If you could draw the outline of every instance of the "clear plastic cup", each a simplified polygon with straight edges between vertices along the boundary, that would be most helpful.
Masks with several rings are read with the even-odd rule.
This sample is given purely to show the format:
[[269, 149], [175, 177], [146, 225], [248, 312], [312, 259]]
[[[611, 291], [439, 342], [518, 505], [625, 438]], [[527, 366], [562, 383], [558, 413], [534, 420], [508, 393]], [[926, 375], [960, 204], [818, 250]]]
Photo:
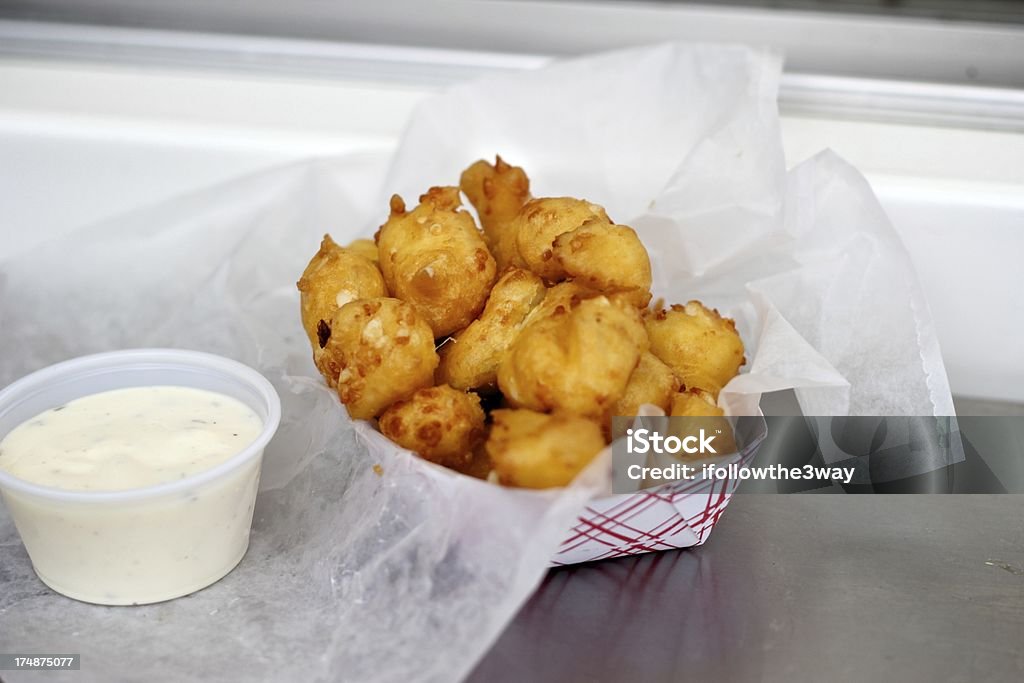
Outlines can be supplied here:
[[21, 423], [42, 412], [80, 397], [115, 389], [160, 385], [184, 386], [217, 392], [242, 401], [264, 421], [257, 439], [220, 465], [173, 482], [122, 491], [102, 492], [64, 490], [28, 482], [0, 470], [0, 491], [39, 578], [58, 593], [86, 602], [111, 605], [155, 603], [188, 594], [218, 581], [238, 564], [247, 549], [264, 448], [275, 433], [280, 420], [280, 400], [269, 381], [253, 369], [229, 359], [201, 352], [166, 349], [135, 349], [91, 355], [56, 364], [22, 378], [0, 391], [0, 440]]

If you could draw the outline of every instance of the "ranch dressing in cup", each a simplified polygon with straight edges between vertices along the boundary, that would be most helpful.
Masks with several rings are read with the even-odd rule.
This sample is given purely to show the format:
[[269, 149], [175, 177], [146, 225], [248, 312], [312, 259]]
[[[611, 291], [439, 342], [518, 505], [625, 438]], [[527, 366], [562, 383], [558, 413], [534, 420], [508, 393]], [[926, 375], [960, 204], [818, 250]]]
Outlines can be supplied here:
[[276, 429], [280, 414], [279, 401], [270, 384], [255, 371], [225, 358], [192, 352], [155, 349], [100, 354], [62, 363], [29, 376], [0, 392], [0, 490], [38, 575], [51, 588], [73, 598], [103, 604], [138, 604], [161, 601], [193, 592], [225, 576], [241, 559], [247, 548], [263, 449]]
[[67, 490], [116, 491], [166, 483], [209, 469], [225, 460], [256, 439], [264, 425], [256, 413], [242, 402], [225, 395], [205, 390], [178, 386], [154, 386], [117, 389], [79, 398], [30, 418], [0, 440], [0, 469], [29, 482]]

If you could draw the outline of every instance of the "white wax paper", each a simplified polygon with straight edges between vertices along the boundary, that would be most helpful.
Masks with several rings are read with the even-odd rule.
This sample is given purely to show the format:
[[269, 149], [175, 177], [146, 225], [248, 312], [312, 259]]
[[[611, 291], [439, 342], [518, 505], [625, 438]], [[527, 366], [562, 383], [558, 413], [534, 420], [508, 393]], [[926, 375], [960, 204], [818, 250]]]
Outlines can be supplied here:
[[63, 358], [137, 345], [193, 348], [227, 355], [264, 371], [282, 394], [284, 414], [278, 437], [268, 447], [250, 551], [236, 571], [214, 586], [184, 599], [138, 608], [94, 607], [56, 596], [36, 579], [7, 514], [0, 512], [0, 652], [81, 652], [82, 671], [63, 674], [4, 674], [7, 680], [248, 680], [450, 681], [468, 673], [544, 575], [548, 560], [585, 500], [608, 485], [607, 470], [600, 461], [564, 493], [509, 491], [441, 470], [401, 451], [364, 427], [357, 431], [315, 373], [299, 319], [295, 281], [326, 230], [340, 242], [371, 233], [386, 216], [388, 194], [398, 190], [410, 201], [432, 184], [455, 183], [464, 165], [497, 152], [529, 170], [535, 195], [579, 195], [605, 205], [613, 219], [636, 226], [653, 257], [656, 295], [678, 303], [697, 297], [735, 317], [748, 347], [748, 370], [722, 393], [732, 413], [753, 411], [760, 392], [795, 386], [805, 412], [817, 414], [952, 414], [952, 406], [929, 315], [906, 254], [862, 177], [830, 152], [785, 173], [775, 107], [780, 58], [741, 47], [668, 45], [606, 54], [456, 88], [421, 105], [393, 160], [364, 154], [292, 165], [247, 177], [80, 229], [28, 252], [7, 253], [0, 240], [0, 384]]

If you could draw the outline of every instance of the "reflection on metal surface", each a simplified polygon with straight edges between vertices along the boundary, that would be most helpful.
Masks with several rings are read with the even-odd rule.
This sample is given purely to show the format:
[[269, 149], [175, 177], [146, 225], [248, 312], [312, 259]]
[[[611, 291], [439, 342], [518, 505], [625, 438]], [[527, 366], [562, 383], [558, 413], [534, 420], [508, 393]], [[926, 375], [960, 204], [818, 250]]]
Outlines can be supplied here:
[[[947, 21], [971, 21], [1009, 23], [1014, 24], [1024, 23], [1024, 4], [1018, 0], [974, 0], [967, 2], [960, 0], [843, 0], [839, 1], [831, 0], [723, 0], [718, 5], [742, 8], [761, 8], [788, 11], [809, 11], [840, 14], [864, 14], [895, 18], [908, 17], [924, 18]], [[668, 0], [677, 4], [699, 4], [708, 0]]]
[[[366, 36], [294, 36], [286, 32], [239, 36], [222, 26], [223, 34], [187, 27], [140, 22], [134, 27], [0, 20], [0, 56], [99, 64], [108, 63], [363, 82], [439, 87], [478, 77], [538, 67], [559, 56], [549, 45], [474, 46], [452, 41], [439, 46], [424, 46], [402, 40], [405, 34], [397, 32], [395, 40], [374, 40]], [[979, 43], [987, 50], [1005, 43], [1006, 57], [994, 63], [1009, 75], [994, 79], [994, 66], [980, 65], [985, 78], [938, 78], [915, 73], [875, 73], [869, 68], [838, 72], [828, 66], [833, 62], [851, 64], [853, 55], [839, 60], [822, 54], [816, 63], [802, 65], [794, 51], [802, 44], [786, 47], [787, 69], [780, 84], [779, 104], [782, 114], [940, 126], [968, 126], [986, 130], [1024, 131], [1024, 92], [1004, 86], [1021, 86], [1012, 62], [1024, 44], [1024, 29], [1019, 36], [960, 36], [956, 33], [919, 40], [890, 38], [891, 43], [909, 45], [925, 55], [889, 60], [895, 64], [937, 64], [926, 53], [939, 49], [946, 60], [951, 44]], [[630, 41], [625, 44], [689, 39], [684, 33]], [[865, 59], [877, 52], [877, 44], [848, 48]], [[625, 46], [612, 44], [579, 46], [578, 53]], [[745, 34], [727, 34], [717, 39], [743, 43]], [[789, 32], [802, 37], [804, 29], [789, 27]], [[765, 44], [760, 33], [748, 43]], [[535, 5], [531, 10], [543, 14], [547, 9]], [[431, 33], [416, 26], [417, 36]], [[584, 12], [599, 8], [564, 8]], [[984, 55], [970, 54], [976, 62]], [[840, 26], [831, 30], [847, 34]]]
[[[1022, 32], [1019, 24], [941, 21], [928, 16], [898, 16], [879, 14], [822, 12], [817, 6], [785, 12], [771, 7], [740, 7], [708, 2], [597, 1], [455, 0], [391, 0], [386, 3], [252, 0], [246, 3], [163, 0], [6, 0], [0, 4], [0, 16], [14, 19], [251, 36], [271, 36], [293, 39], [564, 56], [674, 40], [758, 44], [785, 52], [790, 71], [911, 81], [983, 84], [1016, 87], [1022, 86]], [[963, 9], [979, 3], [958, 3]]]
[[733, 501], [712, 538], [700, 548], [619, 559], [553, 571], [469, 678], [474, 683], [642, 680], [646, 682], [709, 681], [788, 683], [795, 681], [892, 681], [930, 683], [940, 680], [1020, 680], [1023, 663], [1020, 647], [1024, 625], [1024, 577], [1002, 568], [1001, 563], [1024, 569], [1024, 528], [1020, 523], [1024, 500], [1021, 496], [976, 495], [966, 496], [742, 496]]
[[[790, 467], [855, 466], [857, 474], [851, 483], [808, 481], [744, 481], [737, 492], [894, 493], [1024, 493], [1024, 451], [1017, 435], [1024, 430], [1024, 416], [966, 417], [938, 419], [948, 421], [948, 429], [929, 426], [936, 418], [834, 418], [768, 417], [769, 437], [758, 452], [753, 465], [762, 467], [777, 463]], [[983, 439], [985, 448], [979, 449], [972, 441]]]

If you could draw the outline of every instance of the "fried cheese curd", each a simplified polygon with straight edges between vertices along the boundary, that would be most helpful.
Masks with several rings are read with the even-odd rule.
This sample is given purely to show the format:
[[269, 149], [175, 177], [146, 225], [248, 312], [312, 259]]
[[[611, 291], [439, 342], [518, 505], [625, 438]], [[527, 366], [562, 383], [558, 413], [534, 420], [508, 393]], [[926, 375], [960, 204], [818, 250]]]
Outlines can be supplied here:
[[485, 415], [476, 394], [459, 390], [446, 385], [418, 389], [407, 399], [392, 404], [379, 418], [379, 426], [382, 433], [397, 444], [414, 452], [429, 461], [455, 469], [468, 468], [473, 461], [475, 448], [482, 442], [486, 434], [485, 425]]
[[459, 389], [475, 389], [492, 390], [496, 388], [498, 366], [531, 312], [544, 298], [547, 290], [539, 277], [525, 269], [509, 268], [495, 284], [480, 317], [440, 346], [441, 359], [437, 374], [439, 380]]
[[559, 304], [552, 309], [541, 305], [535, 311], [544, 309], [542, 316], [527, 322], [502, 360], [498, 370], [498, 386], [510, 405], [543, 412], [562, 411], [604, 422], [625, 392], [626, 386], [648, 343], [640, 313], [635, 307], [598, 295], [575, 303]]
[[724, 411], [719, 407], [711, 394], [701, 389], [694, 388], [682, 391], [671, 396], [670, 408], [666, 411], [668, 415], [678, 417], [719, 417], [724, 415]]
[[645, 321], [651, 352], [670, 367], [685, 387], [702, 389], [716, 399], [721, 388], [738, 373], [745, 361], [743, 344], [732, 319], [722, 317], [716, 309], [709, 309], [697, 301], [691, 301], [684, 305], [673, 305], [667, 310], [663, 309], [648, 314]]
[[552, 254], [561, 274], [551, 270], [560, 278], [571, 278], [583, 286], [608, 294], [620, 293], [638, 307], [646, 307], [651, 297], [650, 290], [652, 282], [651, 264], [648, 253], [634, 230], [627, 226], [614, 224], [601, 218], [592, 218], [573, 230], [561, 234], [555, 238], [552, 244]]
[[335, 385], [341, 401], [354, 419], [369, 419], [377, 416], [396, 401], [406, 399], [418, 390], [434, 385], [434, 373], [439, 361], [430, 327], [410, 304], [393, 298], [380, 297], [359, 300], [343, 305], [330, 320], [330, 336], [317, 360], [318, 367], [329, 383]]
[[528, 488], [547, 488], [567, 485], [606, 446], [601, 427], [596, 422], [580, 416], [562, 412], [547, 414], [525, 409], [500, 409], [492, 412], [493, 424], [486, 445], [486, 450], [500, 484]]
[[701, 389], [693, 388], [675, 394], [672, 398], [669, 416], [668, 433], [683, 439], [689, 436], [697, 436], [702, 431], [716, 435], [713, 447], [718, 455], [733, 453], [737, 450], [733, 428], [711, 394]]
[[521, 209], [496, 247], [502, 258], [509, 260], [511, 264], [527, 268], [549, 282], [557, 282], [566, 278], [562, 267], [554, 258], [553, 243], [558, 236], [577, 229], [587, 221], [594, 218], [610, 221], [603, 207], [585, 200], [567, 197], [550, 197], [529, 200]]
[[[720, 452], [735, 446], [731, 426], [717, 402], [719, 392], [744, 364], [744, 347], [733, 321], [697, 301], [665, 308], [660, 300], [650, 309], [652, 270], [649, 255], [633, 228], [613, 223], [601, 205], [570, 197], [531, 198], [529, 178], [523, 170], [496, 156], [494, 164], [479, 160], [463, 171], [458, 186], [431, 187], [411, 211], [397, 194], [391, 198], [389, 216], [373, 240], [359, 239], [341, 248], [327, 235], [299, 281], [302, 319], [318, 368], [354, 419], [376, 419], [382, 435], [426, 459], [467, 475], [518, 487], [543, 488], [567, 485], [614, 437], [611, 416], [635, 416], [645, 404], [654, 406], [670, 416], [669, 429], [684, 435], [712, 428]], [[460, 202], [460, 188], [475, 209], [482, 231]]]
[[468, 462], [462, 465], [450, 466], [452, 469], [468, 476], [478, 479], [487, 480], [493, 470], [493, 465], [486, 451], [485, 442], [481, 441], [474, 450]]
[[364, 238], [360, 238], [353, 241], [345, 247], [348, 250], [363, 256], [376, 264], [379, 262], [379, 253], [376, 244], [373, 239]]
[[[525, 328], [536, 322], [575, 308], [583, 300], [600, 296], [600, 292], [585, 287], [574, 281], [563, 281], [546, 288], [546, 292], [543, 298], [529, 314], [523, 326]], [[605, 297], [617, 304], [627, 303], [615, 294]]]
[[329, 235], [325, 235], [318, 251], [309, 262], [297, 284], [300, 295], [300, 307], [302, 323], [316, 357], [325, 344], [329, 334], [329, 327], [327, 323], [341, 306], [357, 299], [387, 296], [383, 278], [375, 263], [350, 248], [343, 248], [336, 244]]
[[460, 188], [476, 210], [483, 230], [490, 244], [493, 246], [530, 197], [529, 180], [522, 168], [510, 165], [497, 155], [493, 165], [484, 160], [476, 161], [462, 173], [460, 179]]
[[[673, 396], [681, 387], [671, 368], [648, 351], [641, 355], [637, 366], [630, 377], [623, 395], [615, 404], [612, 415], [630, 417], [638, 415], [642, 405], [654, 405], [668, 414], [673, 400]], [[611, 437], [616, 438], [623, 434], [628, 425], [624, 425], [619, 432], [613, 431]]]
[[647, 252], [633, 229], [612, 223], [603, 207], [585, 200], [567, 197], [529, 198], [529, 181], [522, 169], [508, 165], [499, 156], [493, 166], [485, 161], [477, 161], [463, 172], [460, 186], [478, 212], [500, 270], [512, 266], [528, 269], [550, 283], [574, 278], [589, 288], [605, 293], [628, 292], [637, 307], [645, 307], [650, 300], [651, 268]]
[[459, 189], [455, 187], [434, 187], [420, 197], [420, 204], [409, 212], [399, 195], [392, 196], [390, 217], [377, 234], [377, 244], [383, 278], [391, 294], [413, 306], [431, 328], [436, 338], [443, 337], [468, 326], [482, 310], [496, 276], [496, 264], [470, 214], [460, 208]]

